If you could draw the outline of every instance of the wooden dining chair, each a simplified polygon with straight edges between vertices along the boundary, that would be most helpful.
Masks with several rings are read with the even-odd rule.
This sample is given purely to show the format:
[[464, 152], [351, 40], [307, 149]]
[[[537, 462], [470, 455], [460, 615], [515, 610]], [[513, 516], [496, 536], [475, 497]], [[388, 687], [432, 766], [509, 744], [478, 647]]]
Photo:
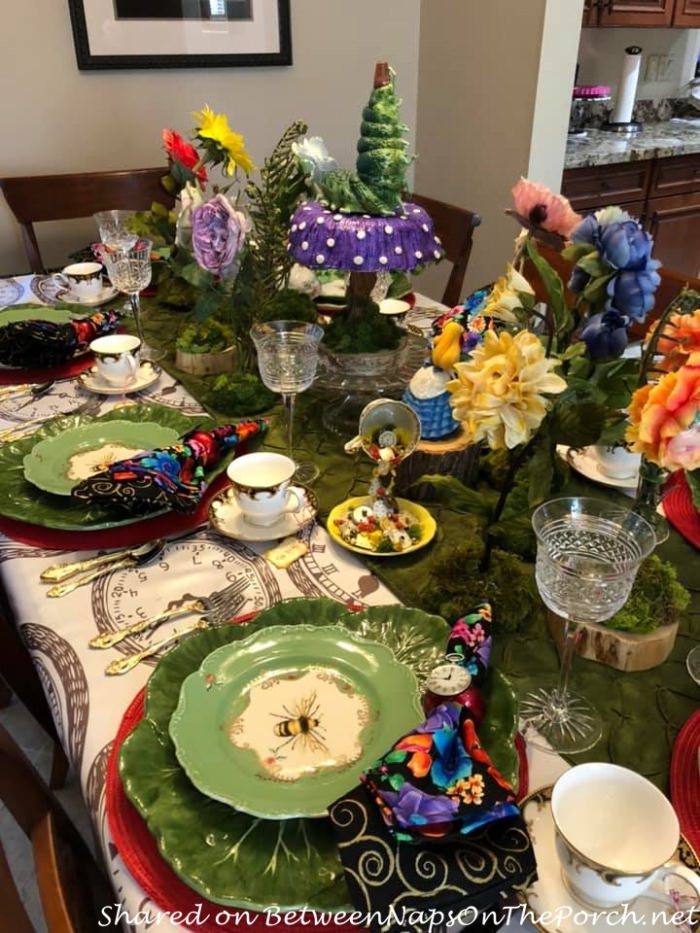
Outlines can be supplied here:
[[461, 301], [464, 280], [472, 250], [474, 230], [481, 224], [481, 216], [466, 209], [414, 193], [409, 199], [424, 208], [433, 220], [437, 237], [441, 239], [447, 259], [453, 265], [441, 300], [443, 304], [452, 307]]
[[162, 188], [161, 180], [168, 172], [162, 167], [119, 171], [33, 176], [20, 176], [0, 178], [0, 187], [12, 212], [20, 226], [23, 243], [32, 273], [40, 273], [45, 271], [34, 228], [35, 223], [88, 217], [98, 211], [116, 209], [148, 210], [155, 201], [171, 207], [175, 199]]
[[[114, 900], [109, 886], [85, 843], [36, 770], [6, 730], [0, 726], [0, 800], [7, 808], [30, 841], [43, 914], [49, 933], [94, 933], [99, 927], [100, 910]], [[7, 857], [0, 838], [0, 915], [3, 929], [17, 933], [35, 933], [12, 876]]]

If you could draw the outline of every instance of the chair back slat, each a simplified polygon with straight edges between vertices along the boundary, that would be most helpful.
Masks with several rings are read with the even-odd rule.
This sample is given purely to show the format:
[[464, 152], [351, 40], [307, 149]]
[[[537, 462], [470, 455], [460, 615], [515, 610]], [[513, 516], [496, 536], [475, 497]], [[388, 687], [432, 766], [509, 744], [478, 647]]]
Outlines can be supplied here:
[[0, 179], [0, 187], [12, 212], [21, 228], [24, 247], [33, 272], [43, 272], [44, 268], [33, 225], [39, 222], [65, 220], [88, 217], [97, 211], [115, 209], [148, 210], [154, 201], [171, 206], [175, 199], [164, 190], [161, 179], [167, 174], [165, 167], [161, 167], [108, 172], [8, 177]]
[[413, 193], [410, 200], [423, 207], [432, 218], [437, 236], [441, 239], [447, 259], [453, 266], [441, 301], [451, 307], [459, 303], [463, 297], [462, 291], [473, 244], [474, 229], [481, 224], [481, 217], [472, 211], [438, 200]]

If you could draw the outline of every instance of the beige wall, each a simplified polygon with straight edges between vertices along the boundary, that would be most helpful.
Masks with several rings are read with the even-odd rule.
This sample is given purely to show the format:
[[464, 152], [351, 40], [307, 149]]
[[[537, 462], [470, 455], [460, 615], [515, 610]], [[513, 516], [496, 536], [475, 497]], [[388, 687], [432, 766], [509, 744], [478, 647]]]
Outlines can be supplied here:
[[[502, 273], [511, 253], [516, 224], [502, 212], [511, 204], [510, 189], [521, 175], [527, 175], [531, 167], [542, 180], [556, 188], [560, 182], [576, 49], [580, 29], [582, 0], [469, 0], [422, 0], [416, 191], [467, 207], [481, 214], [484, 221], [476, 236], [465, 288], [465, 292], [489, 282]], [[440, 268], [427, 272], [419, 287], [430, 294], [437, 294], [446, 272]]]
[[[420, 0], [292, 0], [294, 65], [290, 68], [185, 70], [81, 73], [77, 70], [67, 4], [53, 0], [23, 0], [3, 8], [0, 66], [0, 120], [4, 131], [0, 167], [1, 175], [65, 172], [158, 165], [162, 160], [159, 131], [166, 125], [187, 133], [191, 126], [190, 112], [207, 103], [215, 110], [226, 112], [234, 128], [243, 133], [255, 159], [261, 162], [288, 123], [298, 116], [307, 120], [312, 133], [322, 135], [340, 162], [352, 165], [359, 126], [361, 108], [369, 95], [375, 60], [388, 59], [397, 71], [405, 123], [416, 126]], [[61, 264], [67, 252], [85, 244], [96, 233], [91, 221], [39, 227], [40, 242], [46, 263]], [[15, 224], [3, 201], [0, 205], [0, 275], [21, 271], [27, 267]]]

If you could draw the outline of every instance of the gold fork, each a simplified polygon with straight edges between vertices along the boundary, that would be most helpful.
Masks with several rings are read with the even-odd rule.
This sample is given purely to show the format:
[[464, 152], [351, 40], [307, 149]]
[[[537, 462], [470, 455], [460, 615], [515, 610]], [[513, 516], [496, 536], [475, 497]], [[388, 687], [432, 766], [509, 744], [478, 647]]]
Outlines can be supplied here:
[[164, 647], [179, 640], [185, 636], [196, 631], [202, 631], [208, 628], [210, 624], [206, 619], [201, 619], [192, 625], [178, 632], [173, 633], [153, 643], [139, 652], [129, 656], [112, 661], [105, 669], [105, 674], [111, 676], [125, 674], [137, 666], [142, 661], [156, 654]]

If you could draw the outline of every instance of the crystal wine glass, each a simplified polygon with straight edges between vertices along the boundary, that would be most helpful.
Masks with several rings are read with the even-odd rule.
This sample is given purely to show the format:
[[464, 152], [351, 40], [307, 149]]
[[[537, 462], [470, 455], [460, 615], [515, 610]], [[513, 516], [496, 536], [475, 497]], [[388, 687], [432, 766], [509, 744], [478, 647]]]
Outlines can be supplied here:
[[[270, 390], [282, 394], [287, 416], [287, 440], [288, 454], [293, 460], [293, 426], [296, 395], [310, 387], [315, 377], [318, 363], [318, 347], [324, 331], [319, 325], [296, 321], [274, 321], [255, 325], [250, 333], [256, 348], [259, 370], [262, 381]], [[301, 483], [311, 483], [319, 476], [319, 470], [315, 464], [307, 461], [298, 463], [294, 478]]]
[[151, 241], [142, 239], [130, 248], [117, 250], [110, 247], [104, 249], [102, 258], [111, 282], [118, 290], [128, 295], [135, 322], [137, 334], [142, 343], [140, 355], [143, 360], [154, 362], [163, 358], [165, 351], [157, 349], [147, 344], [144, 336], [141, 317], [139, 293], [151, 283], [151, 267], [150, 254], [152, 246]]
[[553, 500], [542, 505], [533, 513], [532, 523], [537, 539], [536, 580], [539, 592], [548, 609], [564, 620], [564, 640], [558, 686], [553, 689], [540, 688], [526, 695], [521, 704], [520, 714], [526, 724], [528, 743], [564, 754], [584, 751], [596, 744], [602, 733], [602, 721], [596, 708], [584, 697], [569, 690], [568, 683], [577, 641], [577, 624], [583, 622], [599, 623], [611, 618], [627, 602], [639, 565], [656, 547], [656, 537], [653, 528], [645, 519], [630, 510], [602, 500], [574, 497]]
[[98, 226], [101, 242], [111, 249], [119, 251], [129, 250], [135, 246], [139, 238], [138, 234], [132, 232], [129, 228], [130, 222], [134, 216], [135, 212], [130, 210], [109, 210], [96, 213], [93, 216]]

